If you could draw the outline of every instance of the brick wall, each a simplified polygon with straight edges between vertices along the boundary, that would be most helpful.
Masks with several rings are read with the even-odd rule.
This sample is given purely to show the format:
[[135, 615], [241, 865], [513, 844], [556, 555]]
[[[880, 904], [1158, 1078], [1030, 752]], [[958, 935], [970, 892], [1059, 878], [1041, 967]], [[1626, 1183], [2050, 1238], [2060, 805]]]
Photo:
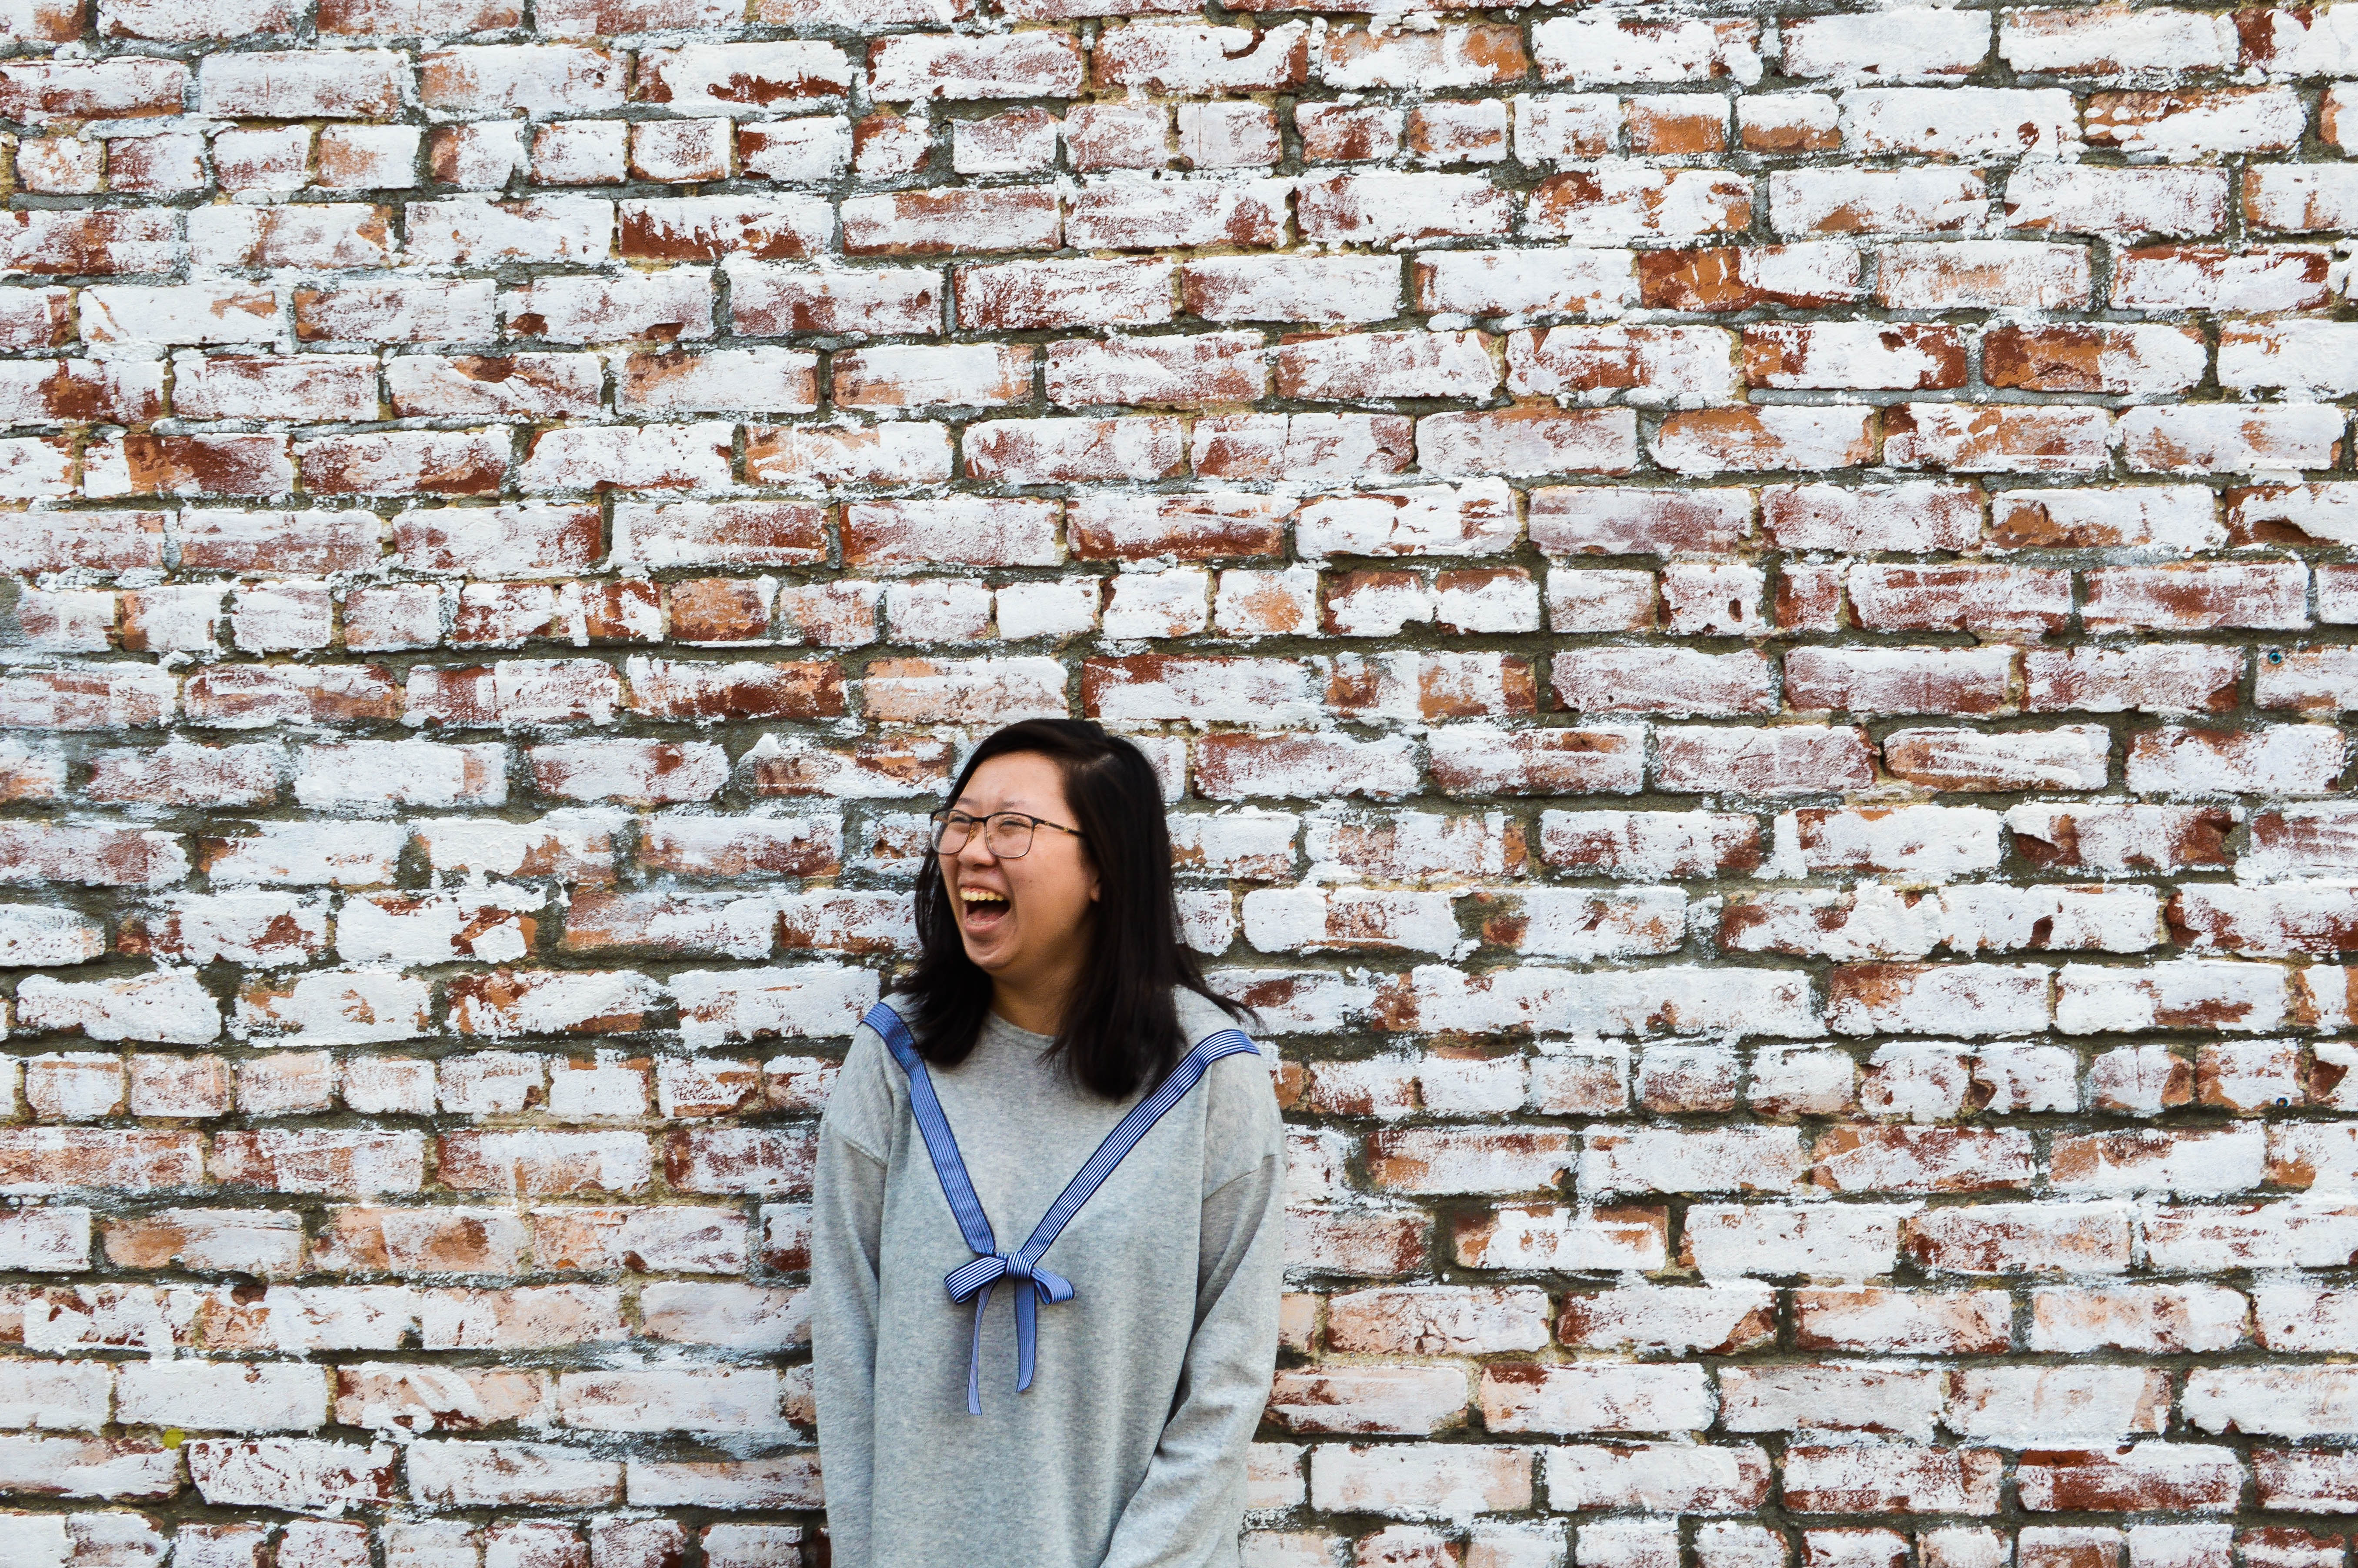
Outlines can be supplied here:
[[1295, 1134], [1286, 1351], [1256, 1459], [1250, 1563], [1477, 1568], [2343, 1568], [2358, 1492], [2357, 811], [2342, 804], [2358, 612], [2348, 232], [2358, 220], [2358, 6], [1563, 7], [1368, 17], [1342, 0], [1204, 14], [1146, 0], [9, 0], [0, 92], [15, 172], [0, 230], [0, 936], [9, 1125], [0, 1129], [0, 1559], [41, 1567], [634, 1568], [821, 1561], [803, 1273], [811, 1137], [847, 1033], [905, 949], [923, 816], [973, 738], [1018, 716], [1084, 714], [1140, 738], [1168, 780], [1191, 940], [1267, 1017]]

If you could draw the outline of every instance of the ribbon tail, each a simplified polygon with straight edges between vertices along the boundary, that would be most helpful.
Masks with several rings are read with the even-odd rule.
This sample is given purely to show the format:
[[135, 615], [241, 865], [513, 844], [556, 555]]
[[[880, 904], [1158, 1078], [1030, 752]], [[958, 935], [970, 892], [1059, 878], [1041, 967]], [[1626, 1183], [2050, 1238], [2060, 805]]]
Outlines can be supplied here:
[[984, 1311], [995, 1284], [984, 1285], [977, 1296], [970, 1358], [968, 1397], [969, 1414], [981, 1414], [979, 1389], [979, 1357]]
[[1028, 1390], [1033, 1379], [1035, 1346], [1037, 1301], [1033, 1281], [1019, 1281], [1014, 1302], [1018, 1337], [1019, 1375], [1016, 1386], [1018, 1392]]

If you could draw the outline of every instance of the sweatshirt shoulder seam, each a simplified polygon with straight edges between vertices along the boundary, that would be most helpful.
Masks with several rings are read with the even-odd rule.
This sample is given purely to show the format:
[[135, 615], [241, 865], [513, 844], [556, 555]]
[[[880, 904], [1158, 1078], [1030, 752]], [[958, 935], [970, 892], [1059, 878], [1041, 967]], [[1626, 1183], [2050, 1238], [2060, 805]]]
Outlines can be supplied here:
[[1262, 1154], [1253, 1162], [1248, 1165], [1205, 1195], [1203, 1201], [1207, 1203], [1230, 1187], [1260, 1173], [1262, 1168], [1273, 1162], [1282, 1162], [1284, 1157], [1282, 1152], [1271, 1152]]
[[[856, 1049], [863, 1033], [875, 1041], [870, 1060], [877, 1065], [870, 1068], [884, 1102], [879, 1108], [889, 1118], [893, 1105], [891, 1074], [882, 1065], [890, 1061], [890, 1054], [881, 1035], [864, 1020], [855, 1025], [852, 1038]], [[889, 1158], [845, 1126], [848, 1118], [823, 1119], [823, 1122], [832, 1119], [834, 1134], [845, 1144], [880, 1164], [889, 1164]], [[838, 1074], [851, 1066], [853, 1057], [849, 1054]]]

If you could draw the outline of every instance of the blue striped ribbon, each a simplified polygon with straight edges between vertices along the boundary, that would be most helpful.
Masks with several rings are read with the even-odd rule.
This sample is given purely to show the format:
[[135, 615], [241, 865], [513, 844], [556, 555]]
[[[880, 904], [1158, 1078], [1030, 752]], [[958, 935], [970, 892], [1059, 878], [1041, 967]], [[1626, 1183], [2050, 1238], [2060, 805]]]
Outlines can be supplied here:
[[1037, 1263], [1065, 1227], [1159, 1118], [1194, 1087], [1213, 1062], [1223, 1056], [1259, 1049], [1241, 1031], [1228, 1027], [1205, 1037], [1177, 1064], [1152, 1095], [1137, 1102], [1068, 1183], [1022, 1246], [1013, 1253], [1001, 1253], [915, 1044], [896, 1010], [879, 1000], [861, 1021], [878, 1033], [908, 1077], [913, 1113], [962, 1236], [978, 1257], [946, 1275], [945, 1283], [954, 1303], [976, 1298], [968, 1396], [968, 1412], [979, 1415], [979, 1367], [983, 1315], [993, 1286], [1004, 1277], [1016, 1281], [1015, 1310], [1018, 1342], [1018, 1392], [1029, 1389], [1034, 1369], [1036, 1306], [1065, 1302], [1075, 1295], [1071, 1281]]

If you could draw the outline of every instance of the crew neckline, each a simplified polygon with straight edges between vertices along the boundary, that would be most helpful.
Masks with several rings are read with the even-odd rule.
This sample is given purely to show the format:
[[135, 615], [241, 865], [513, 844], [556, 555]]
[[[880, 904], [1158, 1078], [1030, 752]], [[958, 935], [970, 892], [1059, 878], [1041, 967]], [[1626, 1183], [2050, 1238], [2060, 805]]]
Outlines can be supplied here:
[[1036, 1033], [1014, 1024], [992, 1010], [987, 1010], [988, 1021], [1001, 1030], [1027, 1040], [1053, 1042], [1055, 1035]]

